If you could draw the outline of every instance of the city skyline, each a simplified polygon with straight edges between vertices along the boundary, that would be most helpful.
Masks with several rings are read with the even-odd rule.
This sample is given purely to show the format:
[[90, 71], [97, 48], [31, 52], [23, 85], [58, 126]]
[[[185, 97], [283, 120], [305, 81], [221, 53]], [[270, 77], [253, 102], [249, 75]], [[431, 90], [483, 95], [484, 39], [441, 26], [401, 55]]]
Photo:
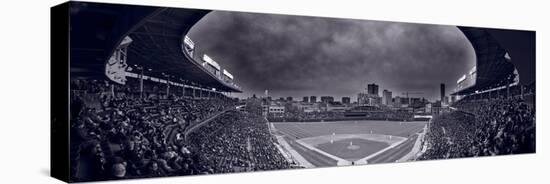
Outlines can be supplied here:
[[471, 45], [464, 35], [455, 26], [450, 26], [355, 20], [249, 13], [216, 11], [207, 15], [191, 29], [188, 35], [196, 44], [195, 51], [197, 55], [208, 54], [235, 76], [235, 81], [244, 90], [242, 94], [232, 93], [235, 97], [244, 98], [261, 94], [268, 89], [271, 96], [291, 96], [295, 97], [331, 95], [339, 99], [344, 96], [356, 97], [357, 93], [362, 92], [368, 83], [376, 83], [383, 89], [391, 89], [396, 97], [408, 92], [422, 92], [424, 97], [430, 100], [439, 99], [439, 83], [446, 83], [449, 89], [453, 89], [458, 78], [475, 66], [475, 54]]
[[[358, 93], [363, 93], [367, 94], [368, 92], [368, 88], [365, 88], [364, 91], [360, 91], [355, 94], [353, 94], [346, 96], [336, 96], [328, 94], [320, 95], [316, 95], [296, 96], [279, 96], [271, 95], [265, 96], [265, 94], [258, 95], [258, 94], [253, 94], [250, 96], [244, 97], [240, 99], [252, 98], [254, 95], [258, 98], [267, 97], [269, 97], [276, 100], [283, 98], [287, 101], [289, 101], [288, 98], [290, 97], [293, 101], [297, 102], [301, 102], [305, 100], [307, 97], [307, 102], [311, 102], [310, 100], [313, 96], [319, 99], [322, 97], [326, 96], [333, 97], [335, 102], [342, 102], [342, 98], [350, 98], [351, 102], [358, 102], [357, 97]], [[391, 95], [392, 99], [395, 99], [396, 97], [401, 98], [407, 98], [406, 94], [399, 94], [395, 95], [393, 91], [391, 89], [381, 88], [379, 84], [373, 83], [368, 83], [368, 85], [373, 84], [377, 85], [379, 89], [383, 89], [382, 92], [382, 96], [379, 91], [379, 97], [384, 97], [383, 93], [388, 90], [390, 95]], [[429, 99], [421, 95], [409, 94], [409, 98], [416, 98], [425, 99], [431, 102], [441, 101], [441, 99], [437, 98], [433, 99]], [[442, 94], [441, 90], [438, 95], [445, 94], [445, 97], [449, 97], [451, 95], [446, 93], [448, 92], [443, 92]], [[444, 85], [444, 83], [440, 83], [439, 85]], [[315, 101], [318, 102], [322, 102], [319, 100]]]

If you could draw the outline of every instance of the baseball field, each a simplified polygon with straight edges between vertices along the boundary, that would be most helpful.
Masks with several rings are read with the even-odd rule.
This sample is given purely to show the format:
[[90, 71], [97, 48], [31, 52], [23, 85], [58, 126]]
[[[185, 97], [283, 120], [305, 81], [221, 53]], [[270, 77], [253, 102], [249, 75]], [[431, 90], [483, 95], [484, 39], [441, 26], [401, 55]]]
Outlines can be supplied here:
[[341, 165], [354, 165], [395, 162], [405, 159], [405, 156], [409, 155], [417, 143], [417, 139], [425, 126], [428, 122], [422, 121], [407, 122], [397, 121], [386, 121], [361, 120], [357, 121], [314, 122], [290, 122], [272, 123], [272, 126], [279, 136], [279, 140], [298, 163], [307, 167], [321, 167]]

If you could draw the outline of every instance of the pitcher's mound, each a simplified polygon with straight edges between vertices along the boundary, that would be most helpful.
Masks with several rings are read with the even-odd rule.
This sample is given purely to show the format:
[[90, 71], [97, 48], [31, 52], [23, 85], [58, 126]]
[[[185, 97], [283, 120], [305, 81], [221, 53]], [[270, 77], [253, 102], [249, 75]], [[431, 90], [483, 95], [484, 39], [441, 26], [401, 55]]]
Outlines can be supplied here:
[[347, 148], [347, 149], [352, 150], [356, 150], [360, 148], [360, 146], [356, 145], [349, 145]]

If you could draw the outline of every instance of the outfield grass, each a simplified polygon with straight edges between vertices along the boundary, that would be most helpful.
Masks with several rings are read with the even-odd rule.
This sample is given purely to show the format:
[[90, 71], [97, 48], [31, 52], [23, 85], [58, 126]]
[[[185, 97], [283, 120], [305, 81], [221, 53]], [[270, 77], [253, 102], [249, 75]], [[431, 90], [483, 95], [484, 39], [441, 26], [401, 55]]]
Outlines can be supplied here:
[[317, 136], [328, 135], [335, 133], [336, 134], [366, 134], [370, 133], [375, 134], [391, 135], [405, 137], [411, 136], [422, 129], [427, 122], [411, 122], [387, 121], [359, 120], [361, 121], [348, 121], [326, 122], [306, 122], [308, 123], [296, 122], [273, 123], [277, 129], [288, 135], [292, 136], [294, 138], [298, 139]]
[[[387, 143], [368, 140], [364, 139], [355, 138], [351, 139], [347, 139], [336, 141], [332, 143], [329, 142], [317, 145], [316, 147], [328, 153], [346, 160], [351, 161], [355, 161], [359, 159], [363, 158], [384, 148], [389, 146]], [[350, 142], [352, 143], [350, 146]]]
[[[293, 146], [304, 158], [316, 166], [324, 166], [335, 165], [327, 156], [317, 152], [324, 152], [348, 161], [354, 161], [371, 155], [375, 157], [368, 159], [369, 163], [380, 163], [395, 162], [395, 160], [400, 158], [410, 151], [417, 136], [415, 134], [421, 131], [427, 122], [412, 122], [390, 121], [359, 120], [359, 121], [316, 122], [295, 122], [273, 123], [276, 129], [287, 136], [286, 140], [294, 142], [296, 140], [304, 141], [311, 146], [316, 148], [309, 149], [302, 147], [297, 147], [297, 144]], [[409, 139], [394, 148], [390, 148], [376, 156], [371, 154], [381, 151], [393, 143], [379, 139], [372, 139], [375, 135], [384, 137], [382, 138], [387, 140], [386, 136], [398, 136], [402, 139], [407, 138]], [[328, 141], [334, 134], [336, 138], [344, 136], [345, 138], [341, 139], [337, 139], [332, 142]], [[367, 138], [345, 137], [349, 135], [358, 136], [366, 136]], [[361, 135], [359, 134], [373, 134], [371, 135]], [[349, 145], [352, 141], [352, 146]]]

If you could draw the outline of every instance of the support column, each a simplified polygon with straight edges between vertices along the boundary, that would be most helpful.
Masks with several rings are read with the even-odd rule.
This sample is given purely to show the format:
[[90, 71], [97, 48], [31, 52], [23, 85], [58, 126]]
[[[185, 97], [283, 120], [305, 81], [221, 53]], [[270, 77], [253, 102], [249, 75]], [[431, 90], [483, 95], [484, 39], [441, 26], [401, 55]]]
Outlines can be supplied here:
[[166, 97], [167, 99], [169, 95], [170, 85], [169, 81], [167, 79], [166, 84], [167, 82], [166, 93]]
[[521, 92], [521, 99], [524, 99], [524, 89], [522, 85], [517, 85], [520, 86]]
[[140, 78], [140, 99], [143, 99], [143, 80], [144, 70], [142, 67]]
[[182, 85], [182, 97], [186, 96], [185, 95], [185, 86]]
[[114, 84], [110, 84], [111, 86], [111, 92], [113, 99], [115, 97], [114, 86]]
[[507, 92], [506, 97], [507, 99], [510, 98], [510, 88], [509, 90], [510, 86], [511, 85], [507, 85], [506, 88]]

